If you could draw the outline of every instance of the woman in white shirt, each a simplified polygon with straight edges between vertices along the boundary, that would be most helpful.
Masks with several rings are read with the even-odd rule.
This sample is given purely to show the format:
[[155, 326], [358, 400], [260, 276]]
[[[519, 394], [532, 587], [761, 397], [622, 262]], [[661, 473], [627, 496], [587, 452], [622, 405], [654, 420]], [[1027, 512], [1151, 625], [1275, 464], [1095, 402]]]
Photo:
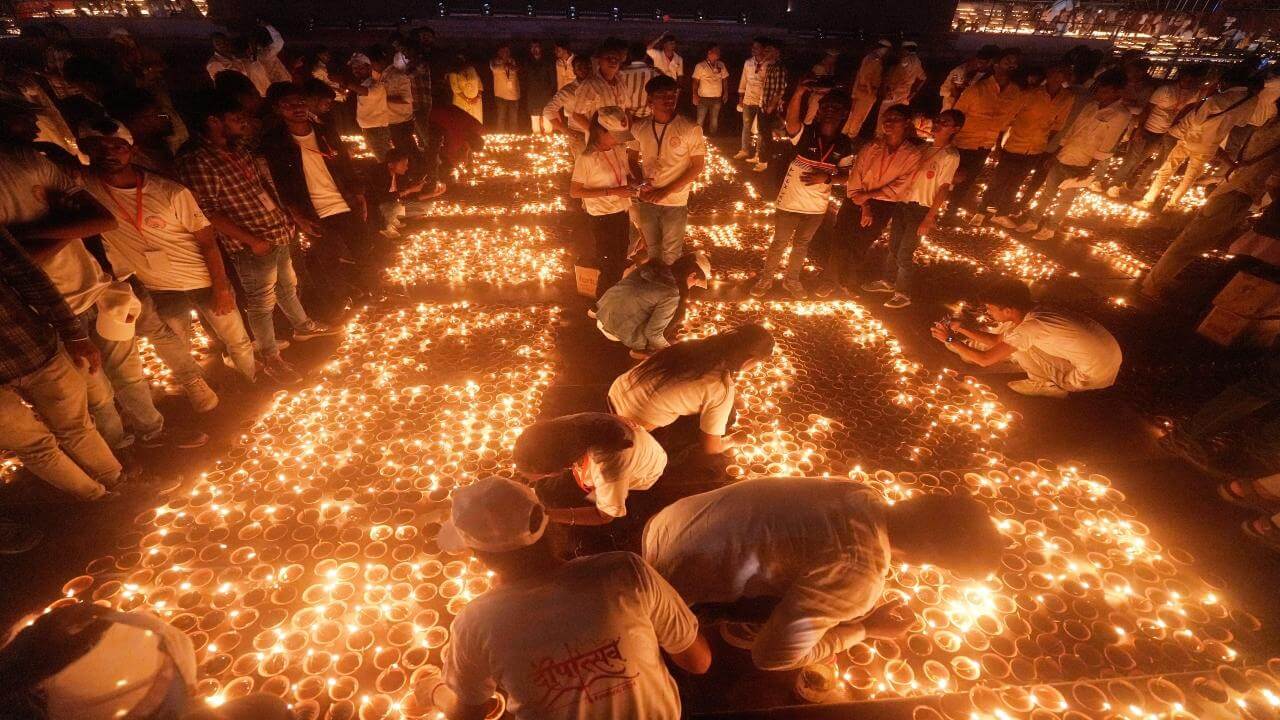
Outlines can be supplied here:
[[483, 123], [483, 105], [482, 101], [483, 83], [474, 66], [462, 54], [455, 57], [453, 69], [445, 75], [450, 88], [452, 97], [452, 104], [470, 114], [479, 122]]
[[646, 430], [668, 426], [684, 415], [699, 415], [702, 450], [708, 454], [719, 454], [732, 445], [724, 438], [733, 413], [737, 374], [771, 357], [775, 342], [770, 332], [760, 325], [748, 324], [723, 333], [674, 344], [659, 351], [615, 380], [608, 394], [611, 409], [622, 418], [633, 421]]
[[514, 446], [513, 456], [518, 472], [529, 481], [536, 481], [562, 476], [567, 469], [592, 506], [547, 509], [550, 521], [571, 525], [603, 525], [626, 515], [626, 498], [631, 490], [647, 490], [659, 479], [667, 464], [666, 452], [647, 431], [632, 421], [604, 413], [578, 413], [536, 423], [524, 429]]
[[625, 144], [632, 139], [629, 119], [621, 107], [602, 107], [592, 118], [586, 148], [575, 162], [570, 185], [570, 197], [580, 199], [589, 217], [588, 224], [593, 238], [600, 274], [597, 286], [597, 298], [619, 281], [625, 267], [630, 235], [629, 212], [634, 189], [630, 181], [632, 175]]

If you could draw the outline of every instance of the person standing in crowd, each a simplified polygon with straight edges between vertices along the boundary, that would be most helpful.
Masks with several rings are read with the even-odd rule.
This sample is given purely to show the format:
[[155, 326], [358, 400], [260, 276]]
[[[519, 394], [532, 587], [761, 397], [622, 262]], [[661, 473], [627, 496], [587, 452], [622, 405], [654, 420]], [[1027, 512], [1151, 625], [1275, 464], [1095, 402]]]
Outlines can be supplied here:
[[[817, 86], [816, 81], [809, 80], [802, 83], [790, 99], [785, 120], [787, 135], [797, 147], [797, 154], [789, 166], [780, 188], [775, 205], [773, 238], [767, 252], [763, 267], [750, 289], [752, 296], [761, 297], [769, 292], [786, 253], [790, 251], [784, 275], [783, 287], [792, 297], [803, 298], [806, 290], [799, 280], [810, 242], [826, 218], [830, 207], [832, 186], [845, 184], [854, 158], [851, 140], [839, 131], [849, 111], [850, 97], [842, 92], [831, 92], [829, 88]], [[820, 95], [819, 110], [813, 124], [803, 125], [801, 115], [811, 93]]]
[[336, 80], [331, 77], [328, 65], [331, 59], [331, 51], [326, 47], [320, 47], [313, 51], [310, 56], [308, 71], [311, 77], [321, 81], [332, 89], [336, 94], [342, 92], [343, 86]]
[[[885, 109], [897, 105], [909, 105], [926, 80], [926, 74], [917, 52], [918, 46], [917, 41], [907, 40], [901, 44], [901, 56], [885, 75], [879, 108], [881, 112]], [[882, 131], [881, 122], [877, 119], [877, 135]]]
[[[1029, 68], [1022, 72], [1019, 82], [1023, 89], [1021, 107], [1014, 116], [998, 156], [998, 161], [978, 210], [992, 208], [994, 215], [993, 222], [1010, 229], [1018, 224], [1008, 219], [1017, 212], [1016, 195], [1029, 176], [1044, 164], [1049, 138], [1060, 130], [1066, 123], [1075, 99], [1073, 94], [1065, 88], [1070, 75], [1070, 67], [1056, 64], [1045, 71], [1035, 68]], [[1022, 200], [1031, 200], [1025, 194]]]
[[961, 210], [968, 210], [982, 170], [1001, 133], [1007, 128], [1021, 107], [1023, 90], [1013, 79], [1022, 55], [1015, 47], [1003, 50], [993, 63], [991, 74], [976, 81], [963, 92], [954, 107], [966, 116], [965, 126], [955, 137], [955, 145], [961, 159], [958, 175], [951, 194], [948, 216], [953, 217]]
[[615, 107], [603, 107], [593, 116], [585, 149], [575, 161], [570, 184], [570, 197], [582, 200], [595, 246], [596, 261], [600, 272], [597, 284], [597, 298], [619, 281], [626, 265], [631, 226], [630, 217], [631, 199], [636, 193], [625, 143], [633, 141], [630, 121], [623, 109]]
[[256, 49], [250, 55], [262, 66], [270, 82], [292, 82], [292, 75], [280, 59], [280, 53], [284, 46], [284, 39], [273, 25], [259, 20], [259, 25], [254, 34]]
[[1169, 133], [1173, 126], [1202, 100], [1207, 69], [1201, 65], [1192, 65], [1181, 68], [1175, 81], [1165, 83], [1155, 90], [1136, 120], [1122, 164], [1108, 180], [1107, 196], [1116, 200], [1124, 193], [1131, 192], [1133, 187], [1146, 184], [1147, 173], [1138, 172], [1144, 165], [1159, 169], [1177, 141]]
[[596, 67], [596, 72], [580, 83], [574, 97], [569, 127], [584, 137], [591, 124], [591, 119], [601, 107], [627, 107], [626, 87], [619, 72], [627, 54], [627, 45], [620, 39], [611, 37], [604, 40], [597, 48], [593, 56]]
[[600, 296], [596, 305], [597, 327], [607, 339], [625, 344], [633, 359], [644, 359], [673, 342], [681, 327], [689, 293], [692, 287], [707, 288], [711, 274], [711, 263], [703, 253], [687, 253], [668, 266], [656, 260], [646, 261]]
[[433, 175], [435, 168], [434, 147], [430, 130], [430, 118], [434, 101], [434, 91], [429, 44], [425, 45], [420, 38], [429, 38], [433, 36], [424, 33], [420, 27], [415, 34], [416, 40], [407, 47], [407, 65], [404, 71], [410, 81], [410, 94], [412, 101], [413, 129], [421, 149], [426, 155], [426, 172]]
[[1250, 74], [1247, 68], [1236, 66], [1224, 72], [1217, 86], [1217, 92], [1173, 125], [1168, 134], [1178, 140], [1157, 171], [1146, 193], [1134, 206], [1143, 210], [1151, 209], [1176, 170], [1185, 165], [1182, 178], [1166, 200], [1165, 207], [1174, 207], [1191, 187], [1203, 174], [1232, 129], [1249, 121], [1256, 108], [1256, 97], [1250, 85]]
[[446, 80], [449, 84], [452, 98], [452, 104], [468, 113], [480, 123], [484, 122], [482, 97], [484, 88], [483, 83], [473, 64], [461, 54], [457, 54], [453, 62], [452, 69], [446, 74]]
[[170, 140], [175, 129], [171, 118], [151, 92], [137, 88], [128, 87], [114, 90], [105, 98], [106, 108], [112, 119], [121, 123], [130, 131], [135, 147], [135, 164], [149, 171], [168, 176], [172, 176], [174, 157]]
[[[309, 265], [314, 276], [332, 279], [316, 289], [324, 296], [327, 316], [338, 316], [348, 300], [363, 296], [362, 284], [370, 273], [369, 264], [373, 261], [364, 235], [368, 209], [360, 186], [345, 154], [320, 134], [310, 120], [307, 99], [296, 86], [279, 84], [269, 99], [278, 122], [263, 135], [260, 152], [266, 161], [283, 207], [295, 225], [311, 239], [312, 249]], [[360, 280], [354, 282], [345, 267], [359, 270]]]
[[577, 91], [581, 83], [586, 81], [590, 74], [591, 67], [590, 60], [582, 55], [574, 58], [574, 70], [577, 74], [578, 79], [560, 88], [542, 110], [544, 120], [556, 132], [566, 135], [571, 157], [575, 159], [580, 156], [585, 146], [585, 130], [581, 131], [577, 129], [573, 110], [576, 100]]
[[892, 563], [937, 565], [965, 578], [984, 578], [998, 567], [1006, 542], [983, 503], [966, 494], [919, 494], [888, 504], [874, 490], [859, 482], [822, 478], [758, 478], [732, 483], [722, 488], [677, 500], [654, 516], [645, 527], [642, 542], [644, 558], [670, 581], [686, 602], [709, 614], [739, 600], [778, 599], [762, 625], [730, 621], [721, 632], [749, 647], [754, 666], [765, 671], [793, 670], [820, 663], [867, 639], [902, 637], [917, 620], [904, 615], [897, 600], [880, 605]]
[[1062, 399], [1074, 392], [1104, 389], [1114, 384], [1122, 362], [1121, 348], [1112, 335], [1096, 321], [1079, 314], [1036, 305], [1025, 283], [1013, 278], [998, 278], [980, 290], [976, 299], [985, 306], [986, 314], [998, 324], [992, 332], [970, 328], [958, 321], [937, 322], [931, 329], [932, 336], [964, 361], [984, 368], [1009, 359], [1027, 374], [1027, 378], [1009, 382], [1008, 387], [1021, 394]]
[[[451, 715], [456, 720], [481, 720], [500, 682], [507, 699], [507, 710], [518, 720], [561, 716], [590, 720], [633, 718], [676, 720], [681, 717], [680, 694], [662, 656], [687, 673], [702, 674], [711, 666], [711, 649], [699, 633], [697, 619], [669, 584], [640, 558], [628, 552], [612, 552], [564, 561], [553, 552], [546, 530], [549, 514], [530, 489], [508, 479], [487, 477], [455, 492], [449, 518], [436, 538], [444, 552], [472, 554], [497, 578], [496, 586], [465, 606], [453, 621], [442, 658], [444, 681], [456, 695], [459, 706]], [[602, 679], [588, 687], [580, 684], [576, 668], [589, 663], [602, 669]], [[569, 668], [570, 679], [555, 669], [563, 666]]]
[[249, 73], [243, 58], [237, 56], [235, 45], [231, 37], [226, 32], [216, 31], [210, 35], [213, 50], [213, 54], [207, 62], [205, 68], [210, 79], [214, 80], [219, 73], [226, 70], [234, 70], [248, 77]]
[[28, 256], [8, 230], [0, 227], [0, 324], [0, 444], [0, 449], [14, 452], [25, 467], [44, 482], [83, 501], [100, 500], [121, 481], [122, 467], [99, 432], [89, 414], [86, 385], [78, 366], [83, 364], [87, 373], [100, 373], [101, 355], [78, 318], [45, 273]]
[[377, 80], [385, 87], [387, 108], [388, 134], [392, 146], [404, 153], [417, 155], [419, 149], [415, 121], [416, 106], [412, 79], [407, 70], [407, 60], [401, 55], [401, 62], [391, 62], [391, 56], [385, 47], [379, 46], [375, 51], [375, 68], [380, 74]]
[[879, 102], [884, 74], [884, 59], [892, 49], [892, 41], [881, 38], [873, 49], [863, 57], [852, 84], [853, 105], [843, 130], [844, 134], [852, 138], [857, 137], [871, 112]]
[[[257, 368], [253, 348], [239, 312], [213, 228], [189, 190], [178, 183], [144, 171], [130, 164], [133, 150], [127, 135], [117, 126], [100, 125], [81, 129], [81, 146], [91, 159], [87, 189], [117, 218], [116, 228], [102, 232], [107, 258], [117, 276], [134, 275], [154, 304], [155, 316], [172, 331], [189, 356], [193, 309], [202, 322], [224, 345], [237, 371], [250, 383], [255, 380]], [[138, 318], [146, 324], [153, 315], [146, 311]], [[176, 375], [187, 373], [181, 368], [173, 368]], [[178, 377], [184, 385], [190, 378]], [[146, 326], [142, 333], [151, 334]]]
[[846, 182], [847, 202], [842, 206], [836, 221], [836, 235], [815, 293], [822, 297], [830, 296], [839, 286], [854, 287], [853, 275], [855, 259], [863, 257], [869, 247], [880, 235], [892, 217], [896, 205], [905, 198], [921, 158], [921, 148], [911, 135], [909, 110], [904, 106], [895, 106], [884, 111], [883, 134], [861, 148], [855, 158]]
[[729, 73], [721, 58], [720, 46], [712, 44], [707, 50], [704, 59], [695, 66], [692, 76], [694, 103], [697, 109], [697, 123], [707, 135], [714, 136], [718, 134], [719, 120], [727, 90]]
[[389, 127], [391, 120], [388, 86], [381, 79], [386, 66], [385, 52], [380, 48], [371, 48], [365, 53], [354, 53], [349, 61], [352, 80], [347, 86], [348, 94], [355, 96], [356, 119], [370, 151], [380, 163], [392, 145]]
[[520, 70], [512, 54], [510, 44], [504, 43], [499, 45], [494, 56], [489, 65], [493, 78], [494, 104], [495, 113], [494, 128], [500, 132], [515, 133], [518, 129], [518, 111], [520, 96]]
[[[1132, 117], [1122, 97], [1125, 79], [1122, 71], [1107, 71], [1095, 80], [1092, 101], [1082, 109], [1064, 135], [1061, 145], [1047, 171], [1044, 185], [1034, 199], [1034, 207], [1015, 228], [1018, 233], [1033, 233], [1033, 239], [1041, 241], [1052, 239], [1096, 164], [1109, 158]], [[1008, 228], [1013, 218], [995, 218], [993, 222]]]
[[732, 422], [738, 376], [742, 373], [769, 359], [773, 353], [774, 341], [772, 334], [761, 325], [749, 324], [703, 338], [682, 341], [660, 349], [638, 365], [615, 379], [608, 392], [609, 407], [618, 415], [649, 431], [669, 426], [682, 416], [698, 416], [699, 438], [696, 444], [706, 455], [717, 455], [732, 447], [733, 442], [725, 437]]
[[574, 69], [575, 54], [570, 49], [569, 40], [559, 39], [554, 42], [553, 53], [556, 71], [556, 89], [560, 90], [570, 83], [579, 80], [576, 76]]
[[246, 313], [263, 374], [279, 384], [293, 384], [302, 378], [280, 355], [272, 316], [277, 305], [291, 325], [295, 342], [335, 334], [339, 331], [311, 320], [298, 299], [296, 278], [291, 257], [291, 245], [296, 232], [265, 166], [241, 146], [248, 126], [235, 104], [214, 94], [201, 98], [191, 119], [198, 136], [178, 160], [178, 177], [191, 191], [205, 216], [216, 230], [223, 249], [232, 262], [244, 294]]
[[665, 75], [679, 82], [683, 76], [684, 72], [683, 58], [676, 52], [677, 44], [675, 36], [669, 33], [664, 33], [652, 41], [647, 48], [647, 53], [658, 73]]
[[942, 102], [942, 109], [947, 110], [952, 108], [966, 89], [975, 81], [988, 72], [999, 54], [1000, 50], [997, 46], [988, 44], [983, 46], [975, 55], [967, 59], [963, 63], [951, 70], [939, 86], [939, 92]]
[[643, 43], [637, 42], [631, 44], [628, 49], [628, 62], [619, 71], [618, 75], [625, 88], [624, 92], [626, 100], [622, 106], [632, 118], [647, 117], [650, 112], [647, 95], [645, 91], [648, 81], [660, 73], [650, 63], [647, 46]]
[[546, 509], [550, 521], [575, 526], [591, 526], [604, 525], [627, 515], [626, 500], [631, 491], [649, 490], [661, 476], [667, 465], [667, 454], [655, 439], [636, 423], [612, 414], [585, 412], [541, 421], [526, 427], [516, 439], [512, 454], [516, 469], [524, 479], [539, 485], [540, 495], [546, 497], [558, 495], [558, 486], [545, 484], [564, 479], [568, 470], [578, 491], [585, 493], [590, 506], [555, 507]]
[[767, 38], [757, 36], [751, 44], [751, 55], [744, 63], [738, 88], [738, 110], [742, 115], [742, 124], [740, 148], [734, 159], [755, 158], [757, 153], [755, 127], [763, 100], [764, 81], [769, 62], [766, 57], [766, 48]]
[[781, 61], [781, 49], [775, 40], [767, 39], [764, 43], [764, 55], [766, 62], [762, 84], [761, 104], [755, 118], [758, 135], [755, 156], [745, 161], [754, 164], [753, 170], [759, 173], [767, 169], [772, 156], [773, 146], [773, 127], [786, 96], [787, 76]]
[[684, 253], [684, 239], [688, 216], [688, 200], [692, 185], [702, 173], [706, 159], [706, 144], [700, 126], [676, 112], [679, 91], [675, 80], [667, 76], [656, 76], [647, 87], [652, 116], [634, 121], [632, 132], [639, 149], [639, 160], [644, 177], [637, 194], [638, 202], [634, 205], [638, 226], [646, 242], [649, 259], [658, 259], [668, 265]]
[[911, 296], [914, 290], [915, 251], [921, 240], [933, 232], [940, 211], [947, 201], [953, 179], [959, 165], [959, 154], [952, 145], [953, 138], [964, 125], [965, 119], [961, 112], [953, 109], [942, 112], [933, 122], [933, 144], [923, 149], [919, 165], [901, 202], [897, 203], [891, 222], [890, 238], [884, 264], [883, 279], [862, 286], [863, 291], [893, 293], [883, 306], [890, 309], [899, 309], [911, 305]]
[[1143, 279], [1139, 289], [1145, 296], [1159, 300], [1165, 298], [1173, 288], [1178, 275], [1197, 257], [1214, 248], [1224, 246], [1240, 229], [1254, 207], [1263, 204], [1268, 194], [1275, 206], [1275, 198], [1280, 197], [1280, 116], [1275, 116], [1251, 135], [1232, 163], [1228, 177], [1211, 192], [1206, 202], [1183, 228]]
[[556, 92], [555, 63], [546, 56], [541, 42], [535, 40], [529, 44], [529, 58], [522, 72], [522, 94], [531, 124], [531, 132], [535, 135], [546, 135], [552, 132], [550, 125], [544, 121], [542, 111]]

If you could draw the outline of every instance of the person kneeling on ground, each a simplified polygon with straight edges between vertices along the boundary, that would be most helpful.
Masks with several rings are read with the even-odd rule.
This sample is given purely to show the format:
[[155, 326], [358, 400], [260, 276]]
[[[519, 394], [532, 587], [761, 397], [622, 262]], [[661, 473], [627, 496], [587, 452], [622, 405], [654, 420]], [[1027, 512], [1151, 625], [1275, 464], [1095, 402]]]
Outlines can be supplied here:
[[687, 340], [667, 347], [617, 378], [610, 387], [608, 398], [614, 412], [648, 430], [672, 425], [680, 416], [698, 415], [702, 450], [709, 455], [722, 453], [733, 445], [724, 436], [732, 420], [738, 374], [769, 358], [773, 352], [774, 340], [770, 332], [760, 325], [750, 324], [697, 340]]
[[764, 478], [747, 480], [679, 500], [655, 515], [645, 527], [642, 543], [644, 558], [700, 613], [714, 611], [715, 605], [751, 599], [779, 598], [762, 627], [730, 622], [721, 631], [732, 644], [750, 647], [755, 666], [768, 672], [795, 669], [818, 663], [868, 638], [891, 638], [903, 634], [915, 619], [899, 618], [896, 602], [878, 607], [892, 562], [938, 565], [959, 575], [982, 578], [997, 568], [1005, 542], [983, 504], [969, 496], [924, 494], [889, 505], [864, 484], [824, 478]]
[[392, 238], [399, 237], [404, 218], [425, 215], [425, 202], [442, 194], [446, 188], [441, 183], [429, 182], [425, 176], [416, 179], [410, 178], [410, 155], [397, 147], [387, 151], [386, 161], [372, 170], [365, 186], [367, 201], [371, 207], [376, 208], [380, 220], [377, 229], [384, 237]]
[[443, 650], [443, 676], [459, 703], [448, 715], [453, 720], [481, 720], [500, 681], [507, 698], [507, 710], [518, 720], [545, 718], [675, 720], [682, 715], [678, 689], [664, 662], [663, 653], [684, 672], [704, 674], [711, 664], [711, 650], [699, 630], [696, 618], [669, 583], [634, 553], [611, 552], [564, 561], [555, 555], [546, 536], [548, 514], [530, 489], [508, 479], [489, 477], [454, 492], [450, 519], [436, 538], [445, 552], [470, 552], [494, 574], [497, 585], [466, 606], [452, 622], [450, 643]]
[[1037, 306], [1032, 299], [1029, 288], [1023, 282], [1009, 278], [1000, 278], [984, 288], [977, 299], [985, 305], [988, 316], [998, 323], [995, 333], [971, 329], [956, 321], [937, 323], [932, 329], [932, 336], [967, 362], [985, 367], [1010, 359], [1028, 374], [1028, 378], [1009, 382], [1010, 389], [1025, 395], [1065, 398], [1069, 392], [1104, 389], [1114, 384], [1122, 361], [1122, 350], [1109, 331], [1092, 319], [1070, 312]]
[[692, 287], [706, 288], [711, 272], [710, 260], [701, 252], [683, 255], [669, 267], [656, 260], [645, 262], [606, 291], [596, 303], [597, 328], [610, 340], [621, 342], [628, 347], [633, 358], [642, 359], [659, 350], [668, 347], [681, 325], [688, 294]]
[[667, 454], [650, 434], [636, 423], [611, 414], [587, 412], [575, 414], [538, 422], [524, 429], [514, 446], [513, 455], [517, 469], [524, 478], [534, 481], [563, 477], [566, 470], [571, 470], [574, 481], [594, 507], [551, 508], [546, 512], [552, 521], [572, 525], [604, 525], [627, 514], [626, 499], [631, 490], [648, 490], [659, 479], [667, 465]]
[[261, 692], [232, 700], [215, 708], [196, 695], [197, 667], [195, 650], [187, 635], [149, 612], [122, 612], [90, 603], [74, 603], [39, 615], [0, 650], [0, 705], [21, 717], [41, 717], [50, 720], [95, 720], [101, 718], [170, 718], [174, 720], [290, 720], [295, 716], [282, 699]]

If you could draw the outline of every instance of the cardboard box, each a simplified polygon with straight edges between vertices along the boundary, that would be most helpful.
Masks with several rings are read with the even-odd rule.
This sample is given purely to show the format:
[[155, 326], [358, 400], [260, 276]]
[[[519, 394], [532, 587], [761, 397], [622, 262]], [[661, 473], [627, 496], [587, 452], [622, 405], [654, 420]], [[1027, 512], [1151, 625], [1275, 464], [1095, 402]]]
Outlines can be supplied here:
[[577, 292], [582, 295], [593, 299], [596, 297], [600, 273], [600, 269], [594, 266], [586, 265], [580, 261], [574, 265], [575, 280]]
[[1234, 345], [1246, 335], [1253, 321], [1252, 319], [1233, 312], [1222, 307], [1215, 306], [1199, 325], [1196, 331], [1199, 335], [1223, 347]]
[[1225, 309], [1239, 316], [1255, 318], [1280, 315], [1280, 284], [1261, 278], [1246, 272], [1238, 272], [1213, 300], [1214, 307]]

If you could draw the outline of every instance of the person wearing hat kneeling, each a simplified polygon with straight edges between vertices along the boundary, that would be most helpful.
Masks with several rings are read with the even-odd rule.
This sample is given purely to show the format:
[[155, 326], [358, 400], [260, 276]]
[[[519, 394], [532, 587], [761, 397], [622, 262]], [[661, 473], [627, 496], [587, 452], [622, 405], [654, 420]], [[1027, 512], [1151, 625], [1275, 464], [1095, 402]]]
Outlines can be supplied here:
[[597, 302], [597, 327], [608, 339], [625, 344], [633, 359], [642, 359], [670, 345], [681, 326], [688, 295], [692, 287], [706, 288], [711, 274], [710, 261], [702, 252], [683, 254], [669, 267], [656, 260], [648, 260], [606, 291]]
[[633, 553], [612, 552], [565, 561], [555, 555], [545, 534], [549, 516], [530, 488], [508, 479], [487, 477], [454, 492], [450, 519], [441, 529], [436, 541], [444, 552], [470, 552], [494, 573], [495, 586], [467, 605], [452, 622], [450, 643], [442, 651], [445, 684], [457, 695], [457, 704], [448, 715], [453, 720], [478, 720], [485, 717], [486, 705], [500, 683], [507, 696], [507, 709], [516, 719], [544, 718], [674, 720], [682, 715], [676, 684], [664, 663], [663, 652], [680, 669], [697, 675], [706, 672], [711, 662], [710, 648], [699, 632], [697, 620], [676, 591], [651, 567]]

